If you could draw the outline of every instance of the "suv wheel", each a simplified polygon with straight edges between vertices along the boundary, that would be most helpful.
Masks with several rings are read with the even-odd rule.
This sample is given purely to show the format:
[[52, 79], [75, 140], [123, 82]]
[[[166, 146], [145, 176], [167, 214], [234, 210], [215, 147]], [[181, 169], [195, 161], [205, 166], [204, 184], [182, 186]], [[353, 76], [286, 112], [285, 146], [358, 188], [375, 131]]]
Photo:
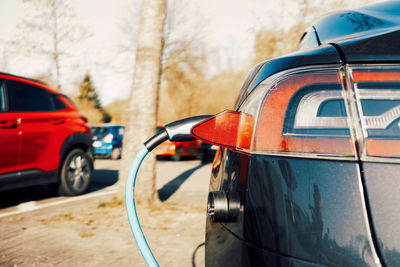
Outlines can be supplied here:
[[91, 174], [93, 169], [93, 164], [92, 160], [87, 153], [81, 149], [75, 149], [69, 152], [62, 165], [60, 176], [60, 181], [59, 194], [71, 196], [81, 194], [86, 191], [90, 183]]

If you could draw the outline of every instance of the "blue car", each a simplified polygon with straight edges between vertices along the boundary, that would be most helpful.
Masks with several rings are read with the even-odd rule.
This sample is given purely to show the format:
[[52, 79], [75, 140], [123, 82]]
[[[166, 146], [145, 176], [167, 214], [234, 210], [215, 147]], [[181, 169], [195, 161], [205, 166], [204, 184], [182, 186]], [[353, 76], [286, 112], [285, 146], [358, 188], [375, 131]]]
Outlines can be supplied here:
[[104, 156], [109, 157], [112, 159], [120, 159], [121, 157], [123, 139], [124, 131], [125, 127], [120, 125], [100, 125], [98, 126], [92, 126], [91, 128], [93, 139], [93, 147], [95, 156]]

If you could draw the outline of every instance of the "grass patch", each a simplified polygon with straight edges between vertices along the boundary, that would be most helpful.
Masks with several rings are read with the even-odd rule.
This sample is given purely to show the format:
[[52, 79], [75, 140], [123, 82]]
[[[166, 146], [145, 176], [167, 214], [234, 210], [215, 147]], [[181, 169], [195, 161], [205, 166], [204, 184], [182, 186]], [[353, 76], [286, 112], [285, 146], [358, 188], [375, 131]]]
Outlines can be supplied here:
[[111, 201], [107, 202], [102, 202], [98, 204], [97, 208], [113, 207], [117, 207], [122, 206], [123, 202], [116, 197], [113, 197]]

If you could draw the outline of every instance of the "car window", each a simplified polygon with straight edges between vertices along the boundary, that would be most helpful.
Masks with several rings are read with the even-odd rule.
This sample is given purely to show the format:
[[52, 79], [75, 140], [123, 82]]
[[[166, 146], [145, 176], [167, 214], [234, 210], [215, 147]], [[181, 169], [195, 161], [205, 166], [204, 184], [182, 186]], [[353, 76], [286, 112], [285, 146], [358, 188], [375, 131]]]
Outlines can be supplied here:
[[59, 95], [53, 95], [53, 99], [52, 99], [53, 101], [55, 110], [63, 110], [67, 108], [66, 104], [65, 104], [61, 101], [59, 97], [63, 97]]
[[78, 107], [75, 105], [75, 104], [68, 96], [64, 95], [58, 95], [58, 98], [61, 98], [65, 100], [72, 106], [76, 108]]
[[1, 80], [0, 91], [0, 112], [4, 112], [6, 108], [5, 95], [5, 89], [3, 85], [3, 83]]
[[51, 94], [45, 90], [41, 88], [31, 85], [19, 82], [13, 81], [7, 81], [8, 86], [7, 86], [9, 98], [10, 107], [10, 111], [50, 111], [54, 110], [54, 106], [51, 98]]

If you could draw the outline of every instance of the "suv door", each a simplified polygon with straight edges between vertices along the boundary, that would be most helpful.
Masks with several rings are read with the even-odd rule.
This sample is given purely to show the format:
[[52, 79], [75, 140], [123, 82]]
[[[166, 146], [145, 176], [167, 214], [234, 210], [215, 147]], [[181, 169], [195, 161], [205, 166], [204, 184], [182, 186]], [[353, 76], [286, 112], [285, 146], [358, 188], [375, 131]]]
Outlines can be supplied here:
[[8, 104], [6, 91], [5, 84], [4, 80], [0, 80], [0, 174], [18, 171], [18, 151], [19, 147], [18, 136], [20, 118], [19, 113], [9, 112], [8, 108]]
[[42, 88], [26, 83], [11, 80], [7, 80], [7, 88], [12, 100], [10, 104], [10, 109], [21, 114], [21, 126], [19, 131], [21, 140], [21, 148], [19, 160], [20, 170], [39, 169], [43, 171], [54, 171], [58, 169], [60, 158], [59, 152], [63, 142], [70, 133], [70, 130], [64, 126], [68, 118], [66, 113], [58, 110], [68, 108], [58, 99], [56, 95]]

